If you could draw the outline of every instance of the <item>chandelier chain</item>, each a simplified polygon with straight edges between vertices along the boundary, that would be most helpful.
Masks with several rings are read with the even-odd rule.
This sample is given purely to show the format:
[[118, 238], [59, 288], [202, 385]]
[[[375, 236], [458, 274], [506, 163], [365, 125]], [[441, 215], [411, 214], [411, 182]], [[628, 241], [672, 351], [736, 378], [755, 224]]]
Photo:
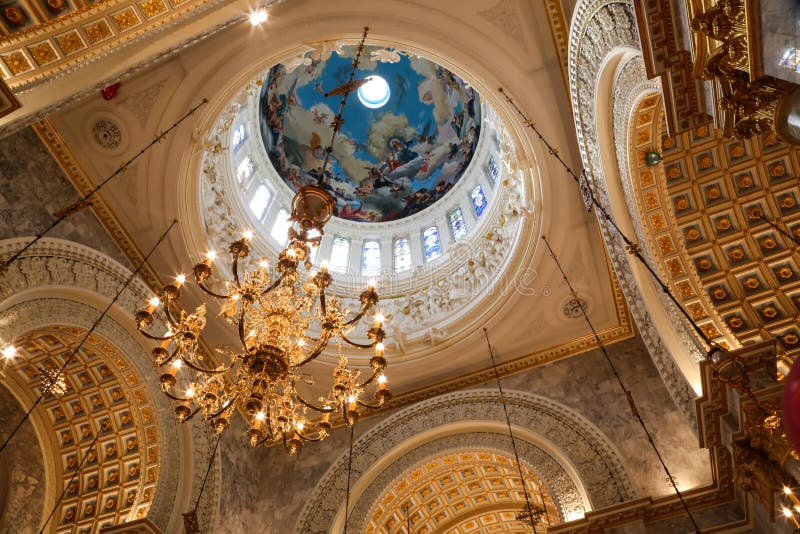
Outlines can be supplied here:
[[[173, 220], [172, 222], [142, 259], [103, 311], [83, 337], [79, 343], [66, 358], [56, 375], [61, 375], [67, 367], [77, 355], [78, 352], [118, 300], [129, 285], [138, 274], [155, 250], [164, 240], [172, 228], [177, 224], [178, 220]], [[26, 412], [0, 447], [0, 453], [2, 453], [14, 435], [18, 432], [22, 425], [29, 417], [38, 404], [50, 393], [50, 389], [56, 382], [55, 380], [50, 382], [47, 386], [43, 387], [41, 392], [33, 404]]]
[[489, 338], [487, 329], [484, 326], [483, 330], [488, 348], [501, 402], [505, 417], [514, 455], [518, 470], [525, 500], [527, 516], [533, 529], [533, 533], [536, 534], [536, 522], [534, 512], [531, 505], [529, 496], [526, 485], [515, 439], [512, 428], [505, 398], [498, 370], [496, 364], [494, 353]]
[[[610, 357], [603, 342], [589, 317], [584, 305], [580, 299], [575, 299], [585, 321], [589, 327], [600, 349], [628, 403], [632, 414], [645, 434], [647, 439], [655, 453], [674, 491], [691, 522], [696, 533], [700, 534], [700, 529], [684, 498], [668, 468], [656, 444], [636, 405], [633, 395], [624, 382], [616, 366]], [[576, 293], [559, 260], [546, 237], [542, 237], [550, 255], [561, 274], [572, 295]]]

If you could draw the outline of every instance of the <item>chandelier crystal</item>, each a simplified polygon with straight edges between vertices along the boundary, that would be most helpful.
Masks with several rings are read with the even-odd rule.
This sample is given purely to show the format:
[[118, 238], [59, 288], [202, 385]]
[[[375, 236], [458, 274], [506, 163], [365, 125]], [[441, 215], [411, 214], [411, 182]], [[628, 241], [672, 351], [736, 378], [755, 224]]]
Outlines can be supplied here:
[[[229, 428], [234, 411], [239, 409], [249, 421], [248, 440], [252, 446], [280, 443], [292, 454], [305, 442], [325, 439], [332, 427], [332, 418], [353, 426], [361, 408], [378, 409], [392, 397], [386, 383], [385, 371], [383, 316], [374, 310], [379, 298], [372, 282], [359, 294], [360, 308], [355, 314], [344, 308], [340, 299], [328, 291], [333, 279], [325, 265], [312, 271], [311, 246], [319, 246], [324, 226], [333, 214], [334, 199], [318, 184], [300, 188], [293, 199], [289, 243], [274, 263], [265, 258], [255, 261], [250, 256], [250, 245], [253, 235], [248, 231], [228, 246], [232, 278], [215, 280], [215, 251], [209, 251], [204, 260], [193, 267], [193, 277], [199, 288], [219, 304], [219, 318], [235, 330], [238, 340], [236, 349], [217, 349], [229, 362], [213, 367], [198, 344], [206, 325], [207, 304], [203, 303], [190, 312], [179, 304], [181, 289], [187, 280], [181, 274], [135, 315], [140, 333], [161, 343], [151, 351], [156, 366], [165, 369], [159, 383], [168, 397], [176, 401], [175, 414], [180, 423], [198, 414], [211, 421], [216, 434]], [[338, 344], [338, 359], [328, 391], [310, 401], [301, 391], [317, 388], [317, 380], [306, 367], [318, 358], [332, 341]], [[365, 30], [348, 82], [328, 94], [342, 94], [342, 102], [331, 124], [333, 131], [322, 167], [327, 167], [336, 135], [343, 123], [342, 114], [349, 93], [364, 83], [354, 78], [366, 36]], [[374, 351], [365, 377], [360, 370], [350, 367], [342, 346]], [[163, 336], [146, 332], [154, 325], [154, 312], [166, 323], [167, 331]], [[366, 343], [351, 339], [355, 328], [372, 318], [365, 331]], [[361, 400], [367, 388], [374, 388], [375, 404]], [[303, 277], [299, 270], [301, 265], [309, 272]]]

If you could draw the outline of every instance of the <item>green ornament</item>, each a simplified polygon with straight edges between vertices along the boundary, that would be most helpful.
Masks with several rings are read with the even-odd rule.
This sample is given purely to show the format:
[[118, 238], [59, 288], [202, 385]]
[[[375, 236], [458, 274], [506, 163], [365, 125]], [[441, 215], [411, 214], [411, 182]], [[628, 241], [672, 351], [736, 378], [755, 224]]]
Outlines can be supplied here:
[[646, 153], [645, 160], [645, 164], [649, 167], [653, 167], [657, 165], [661, 162], [663, 158], [657, 151], [650, 151]]

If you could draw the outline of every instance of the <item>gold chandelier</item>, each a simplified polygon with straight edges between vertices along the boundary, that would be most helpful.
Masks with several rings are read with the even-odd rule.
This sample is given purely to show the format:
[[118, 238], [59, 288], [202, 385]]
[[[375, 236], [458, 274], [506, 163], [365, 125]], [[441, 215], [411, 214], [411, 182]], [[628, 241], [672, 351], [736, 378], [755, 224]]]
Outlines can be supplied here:
[[[215, 252], [209, 252], [204, 260], [193, 267], [193, 277], [199, 288], [219, 303], [219, 317], [235, 329], [238, 338], [237, 349], [220, 351], [230, 358], [229, 362], [212, 368], [205, 360], [199, 345], [200, 336], [206, 325], [206, 303], [189, 312], [179, 305], [181, 288], [186, 281], [183, 275], [164, 287], [136, 317], [137, 327], [143, 335], [161, 343], [151, 351], [156, 366], [167, 369], [160, 377], [161, 387], [168, 397], [176, 401], [175, 414], [180, 423], [198, 414], [211, 421], [216, 434], [227, 430], [235, 409], [241, 409], [249, 421], [248, 438], [252, 446], [282, 442], [291, 454], [306, 441], [321, 441], [332, 428], [332, 418], [340, 417], [348, 425], [354, 424], [361, 408], [380, 409], [390, 397], [385, 375], [383, 315], [375, 313], [366, 332], [367, 343], [351, 340], [350, 334], [374, 309], [379, 297], [372, 283], [359, 295], [360, 308], [354, 315], [344, 308], [338, 297], [326, 293], [333, 280], [326, 267], [311, 272], [310, 247], [319, 245], [325, 223], [332, 217], [334, 200], [322, 187], [311, 185], [300, 188], [293, 199], [289, 244], [279, 255], [274, 265], [265, 258], [255, 263], [250, 257], [251, 232], [229, 244], [232, 278], [213, 284]], [[339, 356], [328, 392], [308, 401], [299, 388], [315, 386], [316, 378], [304, 371], [326, 348], [333, 339], [339, 344]], [[327, 166], [336, 136], [343, 123], [342, 114], [349, 93], [364, 82], [354, 78], [366, 37], [365, 30], [347, 83], [328, 93], [343, 95], [338, 114], [331, 123], [333, 131], [323, 165]], [[373, 349], [368, 377], [361, 377], [361, 371], [351, 368], [341, 349], [343, 345], [361, 349]], [[157, 308], [167, 327], [167, 333], [160, 337], [147, 332], [152, 326]], [[375, 386], [375, 405], [360, 399], [366, 389]], [[191, 375], [188, 379], [181, 377], [184, 393], [178, 393], [179, 373], [185, 367]], [[298, 269], [302, 265], [310, 272], [303, 278]]]

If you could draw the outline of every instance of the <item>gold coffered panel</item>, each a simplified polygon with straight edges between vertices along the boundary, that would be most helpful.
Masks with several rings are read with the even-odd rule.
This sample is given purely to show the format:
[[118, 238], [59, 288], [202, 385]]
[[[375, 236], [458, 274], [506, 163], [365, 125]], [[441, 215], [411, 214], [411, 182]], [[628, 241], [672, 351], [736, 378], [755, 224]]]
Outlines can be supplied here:
[[[176, 17], [188, 16], [209, 6], [209, 0], [128, 0], [118, 1], [100, 0], [93, 2], [86, 0], [13, 0], [8, 4], [18, 10], [25, 22], [18, 25], [10, 24], [0, 9], [0, 73], [12, 88], [18, 89], [31, 82], [40, 81], [57, 72], [82, 65], [109, 52], [133, 39], [148, 38], [149, 32], [165, 24], [175, 21]], [[54, 3], [65, 7], [57, 13], [49, 5]]]
[[[118, 350], [99, 336], [93, 335], [83, 345], [66, 371], [67, 392], [62, 397], [46, 396], [41, 405], [47, 421], [49, 438], [54, 445], [53, 454], [57, 468], [58, 492], [67, 491], [54, 518], [55, 532], [95, 532], [104, 526], [116, 524], [127, 518], [138, 518], [146, 516], [154, 497], [159, 477], [160, 445], [155, 409], [147, 394], [142, 379]], [[71, 327], [58, 326], [30, 333], [15, 341], [20, 357], [7, 367], [6, 373], [15, 386], [39, 395], [40, 368], [58, 369], [84, 336], [85, 330]], [[89, 451], [79, 476], [70, 480], [98, 430], [100, 435], [94, 448]]]
[[[516, 463], [504, 455], [492, 452], [464, 451], [454, 452], [430, 459], [410, 469], [395, 480], [376, 501], [365, 534], [405, 533], [409, 523], [413, 532], [421, 534], [431, 534], [435, 532], [448, 532], [454, 534], [508, 532], [527, 533], [526, 525], [515, 520], [516, 514], [525, 507], [525, 499]], [[536, 532], [545, 533], [548, 525], [561, 523], [552, 497], [533, 472], [522, 466], [531, 504], [546, 510], [546, 515]]]
[[[654, 95], [641, 102], [632, 123], [634, 130], [649, 129], [653, 136], [635, 134], [638, 165], [636, 169], [641, 214], [673, 288], [691, 315], [709, 336], [721, 343], [730, 338], [742, 344], [777, 338], [781, 349], [792, 354], [800, 353], [797, 319], [800, 305], [800, 257], [796, 243], [762, 219], [762, 215], [800, 239], [800, 202], [798, 151], [780, 142], [775, 134], [764, 135], [747, 140], [722, 138], [719, 132], [706, 125], [672, 137], [662, 137], [664, 122], [660, 96]], [[664, 158], [660, 166], [651, 169], [643, 165], [643, 154], [652, 149], [659, 150]], [[672, 222], [669, 229], [664, 230], [654, 212]], [[650, 105], [655, 106], [656, 114], [651, 113]]]

